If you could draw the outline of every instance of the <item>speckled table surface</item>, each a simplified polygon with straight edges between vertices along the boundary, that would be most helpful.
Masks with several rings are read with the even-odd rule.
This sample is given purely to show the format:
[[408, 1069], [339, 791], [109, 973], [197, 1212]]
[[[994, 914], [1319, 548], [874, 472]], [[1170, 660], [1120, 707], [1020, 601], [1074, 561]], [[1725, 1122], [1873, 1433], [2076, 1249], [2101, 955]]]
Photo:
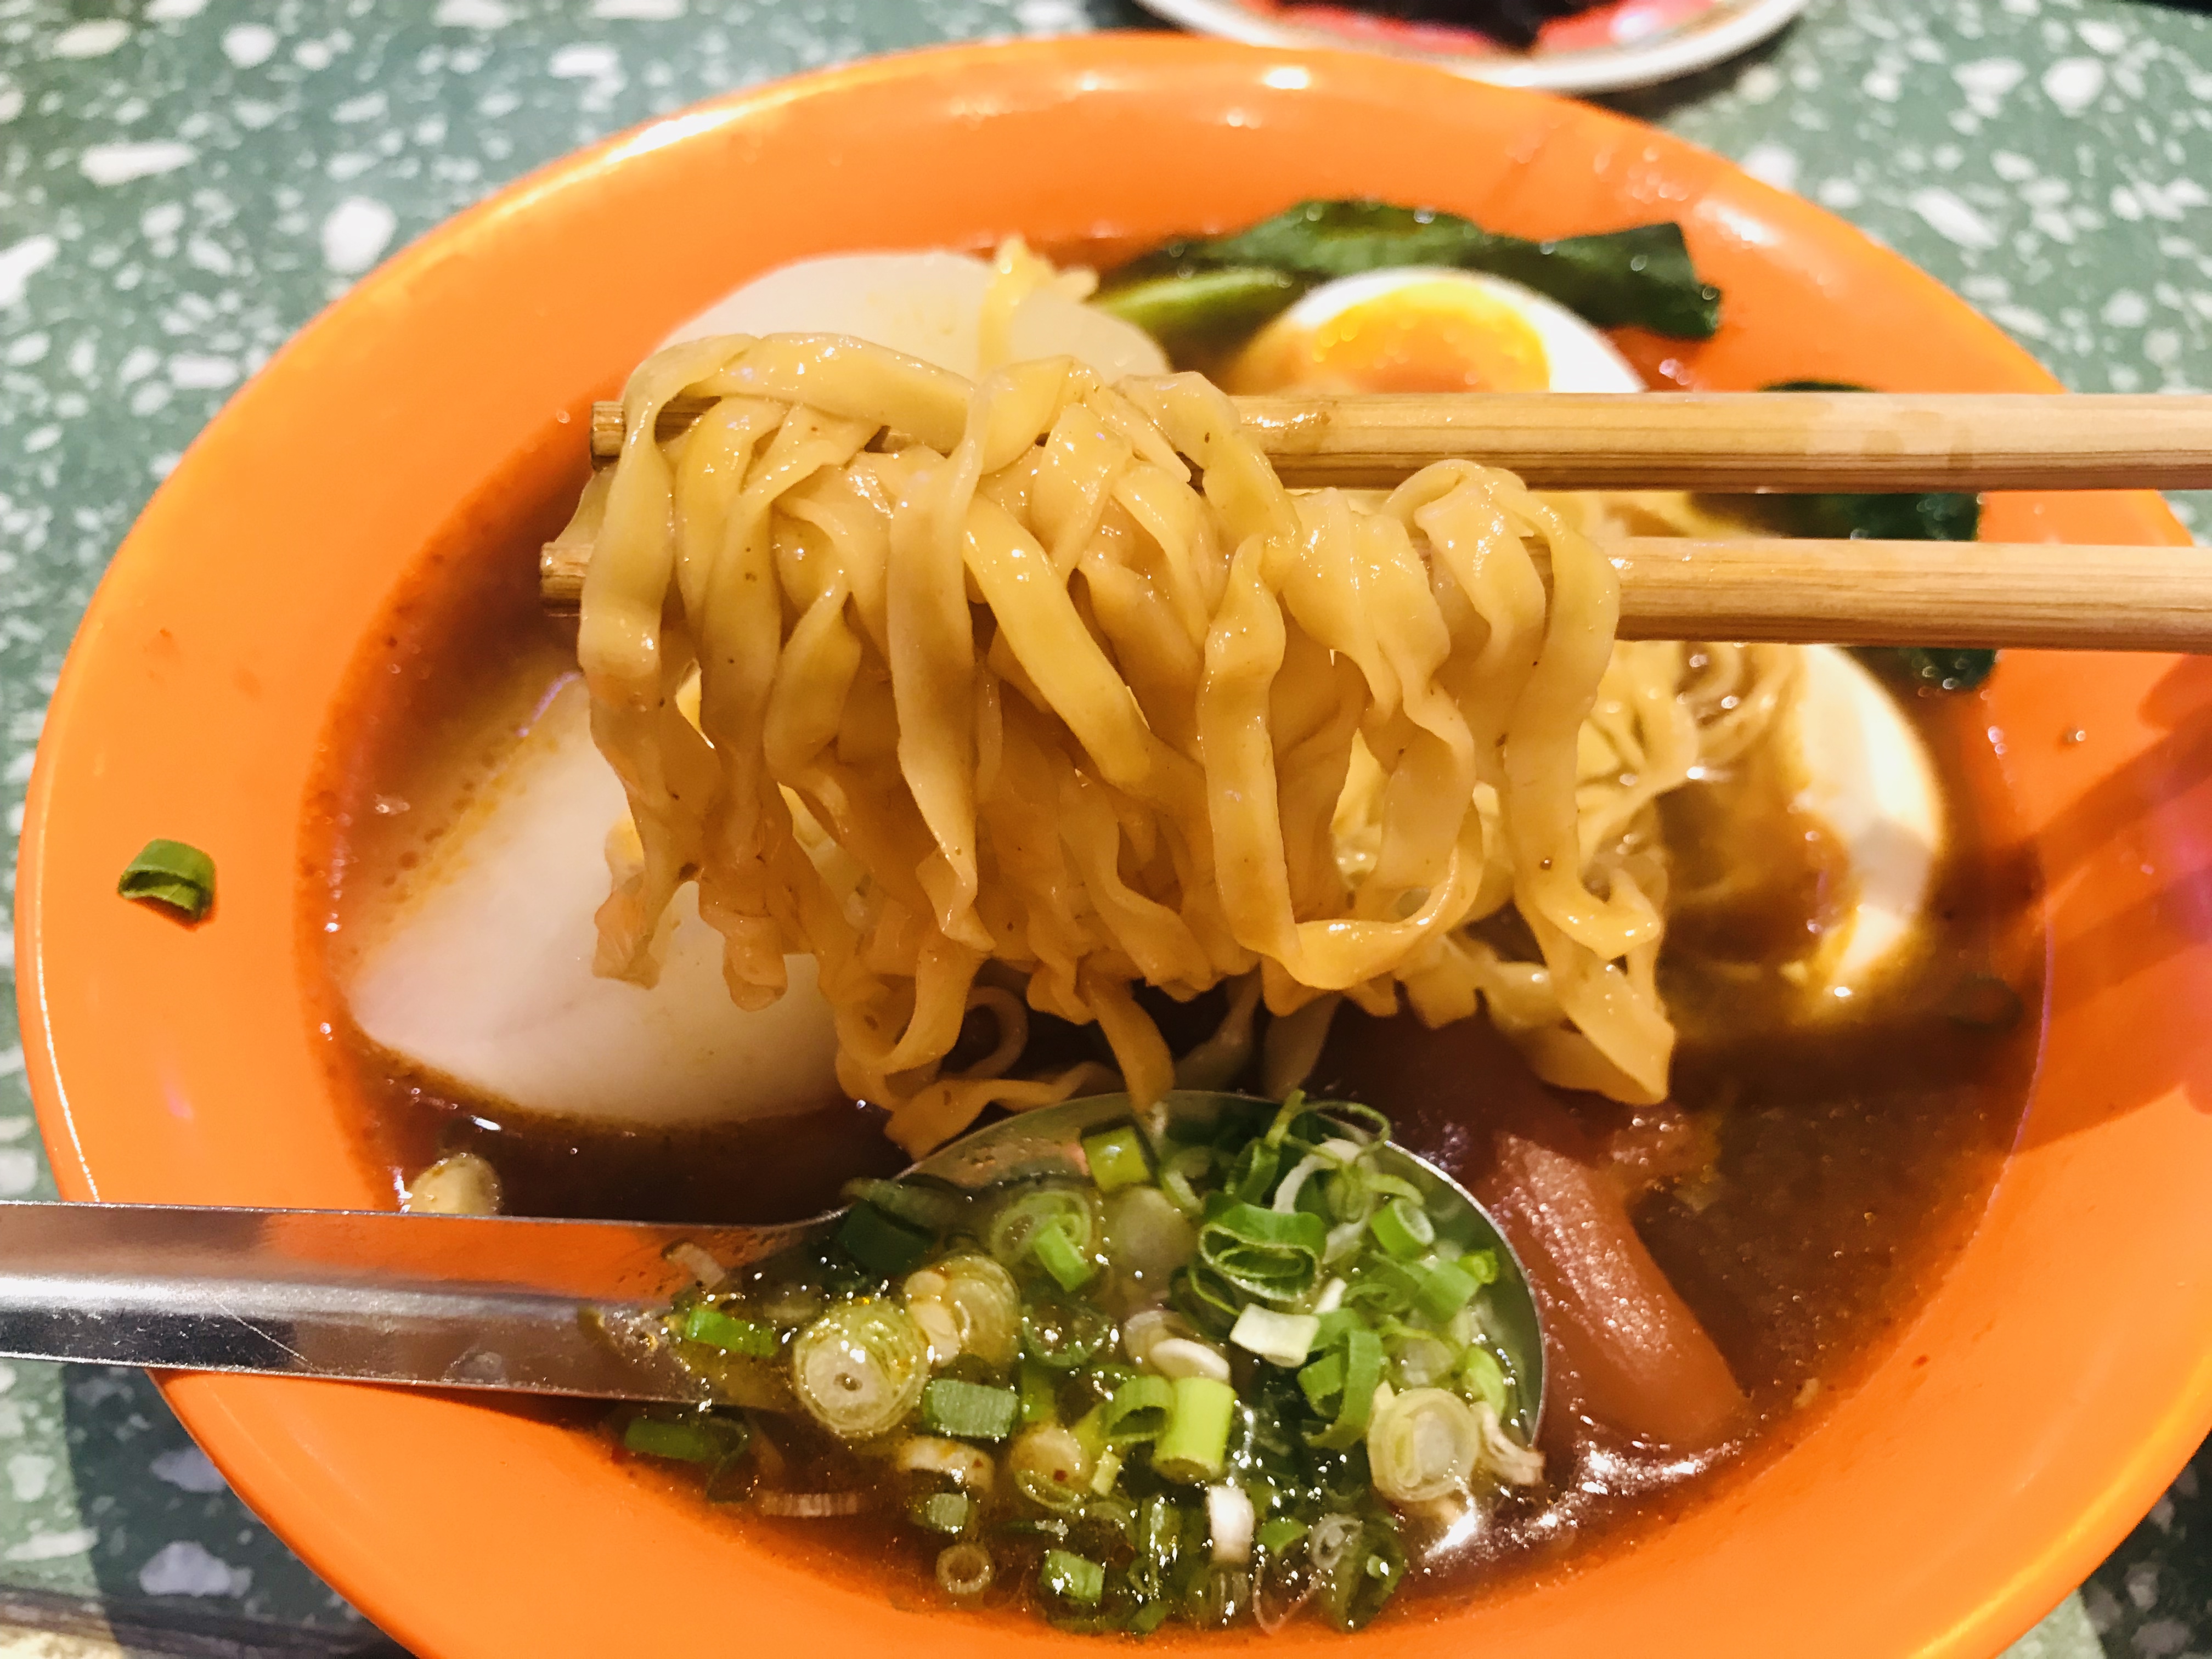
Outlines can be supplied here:
[[[46, 702], [81, 608], [126, 526], [196, 431], [293, 331], [391, 250], [519, 173], [573, 147], [707, 94], [866, 53], [954, 38], [1128, 26], [1145, 19], [1121, 0], [0, 0], [0, 781], [11, 843]], [[1818, 0], [1784, 36], [1717, 72], [1618, 101], [1850, 218], [1964, 293], [2079, 390], [2212, 387], [2212, 15], [2129, 0]], [[137, 1373], [0, 1364], [0, 1654], [393, 1652], [253, 1519]], [[2119, 1553], [2017, 1650], [2043, 1659], [2212, 1653], [2212, 1455], [2203, 1454]], [[0, 1004], [0, 1197], [50, 1194], [22, 1082], [10, 994]], [[2212, 496], [2176, 503], [2199, 532], [2212, 530]]]

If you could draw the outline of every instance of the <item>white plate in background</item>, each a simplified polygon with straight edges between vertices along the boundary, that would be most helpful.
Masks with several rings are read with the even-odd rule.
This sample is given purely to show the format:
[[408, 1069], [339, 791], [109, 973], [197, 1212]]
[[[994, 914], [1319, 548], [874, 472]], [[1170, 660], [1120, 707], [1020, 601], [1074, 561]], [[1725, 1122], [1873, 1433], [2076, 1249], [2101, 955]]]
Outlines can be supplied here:
[[1534, 51], [1524, 52], [1500, 46], [1469, 29], [1405, 22], [1342, 7], [1250, 0], [1140, 0], [1152, 12], [1193, 30], [1263, 46], [1362, 49], [1430, 62], [1474, 80], [1556, 92], [1593, 93], [1650, 85], [1717, 64], [1774, 33], [1803, 9], [1808, 0], [1609, 0], [1587, 12], [1547, 24]]

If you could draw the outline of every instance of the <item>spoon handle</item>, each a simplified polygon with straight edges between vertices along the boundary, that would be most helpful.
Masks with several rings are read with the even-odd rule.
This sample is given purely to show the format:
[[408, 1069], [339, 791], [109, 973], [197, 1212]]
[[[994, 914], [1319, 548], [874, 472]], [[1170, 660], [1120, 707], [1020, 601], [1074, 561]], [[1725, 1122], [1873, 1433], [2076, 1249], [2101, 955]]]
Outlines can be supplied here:
[[258, 1373], [615, 1399], [693, 1400], [702, 1390], [673, 1357], [658, 1316], [689, 1276], [663, 1254], [678, 1241], [696, 1244], [728, 1268], [757, 1260], [802, 1237], [810, 1224], [732, 1229], [359, 1212], [0, 1202], [0, 1356], [181, 1370]]

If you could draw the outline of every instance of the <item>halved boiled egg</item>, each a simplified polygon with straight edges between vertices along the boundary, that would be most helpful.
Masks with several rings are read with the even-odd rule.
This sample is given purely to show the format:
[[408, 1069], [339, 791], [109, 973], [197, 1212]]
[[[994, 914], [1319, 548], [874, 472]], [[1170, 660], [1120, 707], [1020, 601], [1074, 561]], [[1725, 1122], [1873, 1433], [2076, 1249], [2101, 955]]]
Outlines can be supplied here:
[[668, 1124], [776, 1115], [811, 1109], [834, 1095], [835, 1030], [810, 957], [788, 957], [791, 988], [785, 998], [758, 1012], [736, 1009], [723, 982], [721, 936], [699, 917], [692, 890], [680, 894], [663, 933], [660, 976], [651, 989], [593, 974], [594, 914], [610, 888], [605, 847], [611, 828], [628, 823], [623, 787], [590, 738], [587, 698], [580, 679], [571, 679], [550, 700], [461, 817], [438, 839], [389, 913], [370, 924], [346, 988], [352, 1018], [370, 1041], [485, 1096], [539, 1114], [629, 1124]]
[[1308, 293], [1259, 332], [1229, 364], [1224, 380], [1231, 392], [1255, 393], [1297, 389], [1346, 392], [1623, 392], [1644, 390], [1641, 376], [1596, 329], [1546, 296], [1504, 278], [1446, 267], [1412, 267], [1374, 271], [1325, 283]]
[[1850, 857], [1856, 898], [1840, 950], [1824, 962], [1822, 988], [1839, 1004], [1869, 989], [1906, 947], [1924, 903], [1946, 830], [1942, 796], [1931, 756], [1891, 693], [1867, 668], [1838, 647], [1820, 646], [1804, 651], [1806, 675], [1796, 712], [1796, 735], [1808, 781], [1798, 802], [1824, 823]]

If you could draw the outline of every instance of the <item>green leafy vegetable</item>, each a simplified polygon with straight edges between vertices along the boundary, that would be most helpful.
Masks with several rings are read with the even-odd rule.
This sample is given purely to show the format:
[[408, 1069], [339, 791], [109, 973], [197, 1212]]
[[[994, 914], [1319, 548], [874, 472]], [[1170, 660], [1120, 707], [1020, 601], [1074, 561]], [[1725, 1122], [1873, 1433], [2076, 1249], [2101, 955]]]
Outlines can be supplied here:
[[[1977, 538], [1981, 503], [1975, 495], [1943, 492], [1893, 494], [1774, 495], [1756, 498], [1759, 511], [1791, 535], [1823, 538], [1965, 541]], [[1867, 647], [1855, 653], [1879, 670], [1917, 684], [1947, 691], [1972, 690], [1987, 678], [1996, 660], [1995, 650], [1965, 647]], [[1773, 392], [1856, 392], [1869, 388], [1842, 382], [1808, 380], [1783, 382], [1764, 388]]]
[[1103, 292], [1093, 303], [1151, 334], [1176, 356], [1237, 343], [1294, 303], [1308, 284], [1285, 271], [1258, 267], [1233, 266], [1138, 280]]
[[192, 923], [205, 918], [215, 898], [215, 866], [211, 857], [199, 849], [184, 842], [158, 838], [149, 842], [126, 867], [118, 882], [117, 892], [128, 899], [161, 905], [176, 912]]
[[[1502, 276], [1547, 295], [1600, 327], [1636, 325], [1675, 337], [1707, 338], [1718, 328], [1721, 293], [1698, 277], [1678, 224], [1667, 222], [1557, 240], [1536, 241], [1494, 233], [1451, 214], [1365, 200], [1304, 202], [1234, 235], [1176, 241], [1125, 269], [1097, 302], [1135, 321], [1164, 316], [1174, 327], [1163, 339], [1224, 339], [1256, 326], [1297, 296], [1265, 284], [1257, 273], [1272, 272], [1305, 286], [1375, 270], [1422, 265], [1452, 266]], [[1213, 280], [1212, 289], [1174, 296], [1160, 279], [1181, 277], [1187, 284], [1202, 276]]]

